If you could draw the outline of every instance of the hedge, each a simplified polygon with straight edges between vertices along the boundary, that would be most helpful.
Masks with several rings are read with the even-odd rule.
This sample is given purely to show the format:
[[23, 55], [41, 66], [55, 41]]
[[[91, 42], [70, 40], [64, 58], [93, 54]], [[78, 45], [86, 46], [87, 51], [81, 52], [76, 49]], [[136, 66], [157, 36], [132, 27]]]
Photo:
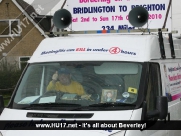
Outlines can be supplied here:
[[22, 72], [23, 71], [19, 69], [17, 63], [8, 63], [7, 60], [1, 60], [0, 65], [0, 89], [14, 88], [18, 81]]

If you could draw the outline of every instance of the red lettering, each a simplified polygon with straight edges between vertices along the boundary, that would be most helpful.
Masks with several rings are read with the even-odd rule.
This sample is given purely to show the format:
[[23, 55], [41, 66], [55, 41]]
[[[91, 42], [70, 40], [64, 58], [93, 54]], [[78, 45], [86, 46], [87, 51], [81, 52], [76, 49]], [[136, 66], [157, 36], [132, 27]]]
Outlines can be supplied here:
[[76, 48], [76, 51], [85, 51], [86, 48]]

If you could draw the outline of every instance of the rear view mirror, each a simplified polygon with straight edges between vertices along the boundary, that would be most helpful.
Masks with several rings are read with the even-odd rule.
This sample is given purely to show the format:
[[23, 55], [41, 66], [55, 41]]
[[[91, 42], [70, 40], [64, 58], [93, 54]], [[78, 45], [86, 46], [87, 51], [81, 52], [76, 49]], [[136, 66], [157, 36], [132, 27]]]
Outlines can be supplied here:
[[139, 66], [139, 64], [131, 63], [126, 63], [110, 62], [104, 62], [102, 65], [98, 66], [94, 66], [95, 73], [98, 74], [138, 74]]

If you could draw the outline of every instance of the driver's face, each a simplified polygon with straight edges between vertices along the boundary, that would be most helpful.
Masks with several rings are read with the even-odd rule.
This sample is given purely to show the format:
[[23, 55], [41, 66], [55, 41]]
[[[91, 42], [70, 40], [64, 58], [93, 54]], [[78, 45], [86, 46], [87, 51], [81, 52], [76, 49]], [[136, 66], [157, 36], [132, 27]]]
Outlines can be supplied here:
[[64, 85], [66, 85], [70, 84], [71, 80], [70, 78], [70, 74], [60, 74], [59, 77], [60, 82]]

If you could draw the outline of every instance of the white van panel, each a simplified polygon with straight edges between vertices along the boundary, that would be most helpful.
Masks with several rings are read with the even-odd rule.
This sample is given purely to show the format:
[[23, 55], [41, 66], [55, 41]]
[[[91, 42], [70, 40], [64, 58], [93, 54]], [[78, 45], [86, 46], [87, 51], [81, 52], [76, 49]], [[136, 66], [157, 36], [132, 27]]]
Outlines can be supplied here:
[[130, 36], [124, 35], [118, 35], [114, 34], [110, 35], [106, 35], [76, 35], [65, 37], [51, 38], [47, 38], [42, 41], [33, 55], [30, 59], [29, 61], [30, 63], [37, 62], [41, 62], [64, 61], [89, 61], [94, 60], [99, 61], [97, 60], [116, 61], [135, 61], [139, 62], [148, 61], [155, 58], [160, 58], [160, 52], [158, 49], [159, 44], [157, 36], [149, 35], [128, 35]]
[[[0, 117], [0, 120], [33, 120], [39, 120], [43, 119], [48, 120], [62, 120], [59, 118], [27, 118], [26, 116], [27, 112], [44, 113], [68, 113], [66, 114], [73, 113], [94, 113], [93, 117], [89, 119], [85, 119], [88, 120], [130, 120], [132, 114], [132, 110], [128, 110], [110, 111], [77, 111], [55, 111], [35, 110], [20, 110], [4, 108], [3, 112]], [[62, 119], [67, 120], [81, 120], [80, 118], [78, 119], [74, 118], [70, 119], [66, 119], [62, 118]], [[16, 115], [17, 116], [12, 116], [12, 115]]]
[[[9, 131], [5, 131], [3, 132], [3, 136], [108, 136], [115, 133], [119, 131], [120, 130], [115, 130], [111, 132], [110, 132], [103, 130], [89, 130], [85, 131], [81, 130], [67, 130], [69, 131], [65, 130], [43, 130], [45, 131], [37, 130], [18, 130], [14, 131], [10, 130]], [[125, 136], [123, 135], [119, 133], [119, 136]]]

